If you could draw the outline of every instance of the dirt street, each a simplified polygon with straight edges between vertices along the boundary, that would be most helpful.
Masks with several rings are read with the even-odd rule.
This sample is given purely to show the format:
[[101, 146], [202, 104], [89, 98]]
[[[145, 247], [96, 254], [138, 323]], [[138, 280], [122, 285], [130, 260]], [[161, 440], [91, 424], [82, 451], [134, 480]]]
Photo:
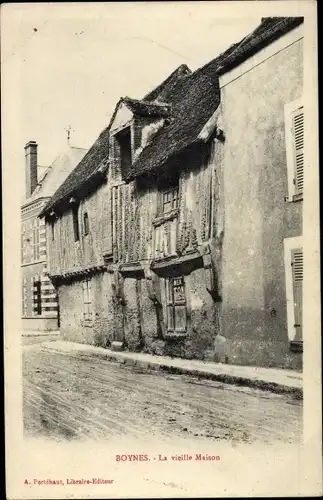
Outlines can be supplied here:
[[26, 435], [59, 439], [105, 439], [122, 437], [163, 439], [187, 437], [190, 441], [196, 439], [235, 441], [249, 443], [264, 442], [269, 443], [276, 442], [297, 443], [301, 438], [302, 414], [302, 402], [289, 395], [280, 395], [186, 376], [141, 372], [96, 358], [48, 351], [39, 344], [25, 346], [23, 356], [24, 378], [24, 426]]

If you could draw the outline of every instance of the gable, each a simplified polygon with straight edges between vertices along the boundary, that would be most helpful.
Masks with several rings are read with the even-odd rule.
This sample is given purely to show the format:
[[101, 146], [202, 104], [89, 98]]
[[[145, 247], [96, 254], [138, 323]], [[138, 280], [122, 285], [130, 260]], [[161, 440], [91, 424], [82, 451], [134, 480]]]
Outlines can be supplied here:
[[121, 129], [130, 122], [133, 118], [133, 114], [130, 110], [125, 103], [122, 102], [119, 106], [114, 117], [112, 122], [110, 126], [110, 129], [112, 133], [117, 131]]

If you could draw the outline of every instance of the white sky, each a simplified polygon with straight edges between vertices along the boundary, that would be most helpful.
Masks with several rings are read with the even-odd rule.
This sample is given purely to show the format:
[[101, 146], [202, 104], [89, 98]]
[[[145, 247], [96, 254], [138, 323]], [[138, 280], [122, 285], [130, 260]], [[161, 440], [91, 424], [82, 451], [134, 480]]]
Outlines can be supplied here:
[[71, 141], [72, 145], [89, 148], [103, 128], [107, 125], [116, 103], [121, 96], [141, 97], [156, 86], [181, 64], [185, 63], [193, 70], [214, 58], [231, 44], [239, 40], [255, 28], [260, 22], [259, 11], [255, 17], [221, 18], [218, 3], [209, 3], [209, 8], [201, 8], [201, 2], [171, 4], [162, 2], [147, 4], [66, 4], [30, 4], [24, 7], [20, 6], [19, 16], [11, 33], [12, 40], [11, 49], [4, 54], [16, 68], [18, 77], [20, 129], [15, 142], [21, 151], [21, 162], [24, 163], [24, 144], [30, 140], [36, 140], [39, 145], [39, 164], [50, 164], [66, 145], [66, 129], [70, 124], [72, 128]]

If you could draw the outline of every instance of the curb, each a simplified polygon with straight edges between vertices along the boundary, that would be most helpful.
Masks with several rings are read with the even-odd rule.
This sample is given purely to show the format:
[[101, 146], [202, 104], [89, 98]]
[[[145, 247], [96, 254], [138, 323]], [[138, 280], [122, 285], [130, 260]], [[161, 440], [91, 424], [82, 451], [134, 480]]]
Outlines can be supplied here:
[[[150, 370], [178, 375], [189, 375], [195, 378], [212, 380], [232, 385], [242, 386], [280, 394], [290, 394], [298, 400], [303, 400], [303, 388], [292, 387], [277, 383], [256, 379], [242, 377], [229, 374], [217, 373], [207, 371], [174, 366], [165, 364], [159, 362], [147, 361], [122, 357], [121, 353], [107, 350], [103, 352], [96, 351], [88, 352], [82, 350], [76, 351], [79, 357], [95, 357], [130, 367], [135, 367], [144, 370]], [[54, 342], [53, 345], [44, 347], [48, 350], [54, 350], [57, 352], [63, 352], [59, 349], [55, 349]]]
[[26, 330], [22, 332], [22, 337], [38, 337], [42, 336], [42, 337], [59, 336], [60, 334], [60, 332], [56, 330], [43, 332], [44, 331], [35, 331], [29, 330], [31, 331]]
[[117, 361], [120, 365], [135, 366], [147, 370], [151, 370], [164, 372], [177, 375], [181, 374], [188, 375], [201, 379], [205, 379], [212, 380], [228, 384], [247, 387], [264, 390], [280, 394], [289, 394], [294, 395], [296, 399], [303, 399], [303, 392], [301, 388], [291, 387], [277, 383], [260, 380], [254, 380], [233, 375], [212, 373], [210, 372], [184, 368], [182, 367], [171, 366], [157, 363], [146, 362], [130, 359], [121, 359], [109, 354], [106, 354], [105, 359], [109, 361]]

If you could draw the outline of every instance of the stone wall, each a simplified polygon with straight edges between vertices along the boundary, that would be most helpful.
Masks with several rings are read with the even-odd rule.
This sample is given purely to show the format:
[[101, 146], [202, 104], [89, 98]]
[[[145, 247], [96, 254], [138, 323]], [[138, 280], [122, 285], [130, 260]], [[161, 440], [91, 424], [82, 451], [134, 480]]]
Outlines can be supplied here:
[[221, 196], [224, 201], [224, 231], [221, 273], [222, 299], [222, 336], [230, 340], [230, 362], [234, 363], [267, 366], [300, 367], [302, 355], [290, 353], [288, 340], [284, 260], [284, 238], [302, 235], [302, 201], [289, 203], [284, 200], [288, 192], [285, 138], [284, 105], [302, 95], [303, 72], [302, 63], [303, 56], [302, 39], [281, 50], [224, 86], [221, 90], [221, 107], [225, 141], [223, 148]]
[[61, 322], [60, 327], [62, 337], [66, 340], [106, 347], [114, 339], [115, 331], [115, 323], [111, 289], [112, 283], [112, 275], [108, 273], [95, 274], [91, 279], [92, 297], [92, 308], [93, 320], [90, 324], [85, 321], [83, 313], [84, 309], [83, 300], [83, 296], [82, 279], [73, 281], [68, 284], [63, 284], [59, 286], [60, 315]]

